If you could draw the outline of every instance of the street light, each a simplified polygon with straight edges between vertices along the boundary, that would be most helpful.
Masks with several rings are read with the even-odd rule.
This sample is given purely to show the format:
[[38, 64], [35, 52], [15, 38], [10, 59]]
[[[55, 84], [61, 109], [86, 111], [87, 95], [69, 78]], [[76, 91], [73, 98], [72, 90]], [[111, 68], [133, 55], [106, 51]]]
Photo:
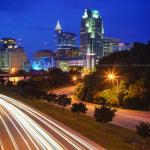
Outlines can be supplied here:
[[78, 80], [77, 79], [76, 75], [75, 77], [74, 75], [72, 79], [74, 80], [72, 81], [74, 81]]
[[11, 71], [12, 74], [14, 74], [16, 70], [15, 68], [12, 68]]
[[85, 74], [83, 73], [81, 75], [83, 79], [85, 76]]
[[74, 76], [72, 78], [74, 84], [77, 84], [77, 78], [78, 77]]
[[108, 77], [108, 79], [112, 81], [116, 79], [116, 76], [114, 74], [110, 74], [106, 77]]
[[119, 78], [120, 77], [116, 76], [116, 74], [112, 72], [113, 73], [110, 72], [105, 74], [107, 75], [106, 76], [107, 80], [109, 80], [113, 82], [116, 81], [117, 85], [117, 94], [119, 91]]

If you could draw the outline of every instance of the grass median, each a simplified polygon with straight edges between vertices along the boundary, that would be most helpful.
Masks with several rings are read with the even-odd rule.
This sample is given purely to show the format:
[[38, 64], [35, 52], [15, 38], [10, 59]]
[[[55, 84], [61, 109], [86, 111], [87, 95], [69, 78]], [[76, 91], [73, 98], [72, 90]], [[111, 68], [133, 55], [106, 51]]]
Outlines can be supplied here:
[[[134, 131], [124, 128], [111, 124], [104, 124], [96, 122], [93, 118], [84, 115], [80, 115], [74, 114], [68, 110], [65, 110], [62, 115], [62, 110], [61, 108], [54, 105], [52, 105], [44, 101], [40, 100], [31, 100], [23, 98], [19, 96], [15, 93], [11, 91], [12, 92], [9, 92], [3, 89], [1, 93], [5, 94], [18, 99], [33, 107], [51, 117], [64, 124], [88, 138], [94, 141], [98, 144], [104, 147], [109, 150], [139, 150], [141, 146], [140, 144], [141, 140], [138, 135]], [[150, 149], [150, 142], [148, 142], [147, 145], [147, 150]]]

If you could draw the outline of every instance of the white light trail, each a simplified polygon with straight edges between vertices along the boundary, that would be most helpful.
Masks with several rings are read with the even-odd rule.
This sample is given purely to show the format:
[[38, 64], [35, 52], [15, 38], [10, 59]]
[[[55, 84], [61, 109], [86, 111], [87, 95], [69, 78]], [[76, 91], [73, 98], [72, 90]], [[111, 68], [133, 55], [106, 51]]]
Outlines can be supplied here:
[[[43, 129], [40, 126], [25, 114], [27, 113], [31, 115], [32, 116], [48, 127], [56, 133], [65, 140], [76, 149], [79, 150], [101, 150], [99, 149], [104, 150], [103, 148], [98, 148], [84, 140], [83, 139], [64, 128], [60, 125], [56, 123], [52, 120], [46, 117], [41, 113], [38, 112], [24, 104], [17, 101], [16, 100], [6, 96], [0, 94], [0, 97], [4, 100], [1, 100], [3, 105], [11, 112], [12, 112], [13, 117], [26, 129], [24, 130], [27, 130], [31, 137], [33, 135], [38, 138], [38, 141], [37, 143], [45, 147], [42, 148], [47, 148], [48, 145], [46, 145], [50, 143], [51, 146], [56, 144], [57, 146], [58, 142], [60, 144], [57, 140], [52, 137]], [[65, 149], [61, 144], [61, 149], [59, 149], [57, 150]], [[48, 137], [50, 137], [51, 141], [50, 142]], [[55, 144], [52, 142], [53, 141], [55, 141]], [[26, 128], [24, 127], [27, 126]], [[30, 128], [32, 129], [27, 129]], [[43, 130], [44, 130], [44, 134], [43, 131]], [[37, 136], [38, 133], [38, 137]], [[44, 136], [44, 139], [43, 138]], [[43, 142], [44, 141], [44, 144]]]
[[10, 131], [6, 123], [0, 115], [0, 119], [5, 127], [6, 130], [14, 146], [15, 150], [19, 150], [19, 149], [16, 143], [14, 138], [13, 137], [13, 136]]
[[7, 117], [13, 125], [20, 135], [23, 140], [27, 146], [29, 150], [31, 150], [31, 149], [27, 141], [23, 136], [22, 134], [17, 127], [10, 117], [7, 115], [5, 111], [1, 108], [0, 111], [1, 112], [6, 116], [7, 116]]
[[3, 150], [4, 150], [3, 144], [0, 138], [0, 149]]
[[[20, 122], [21, 126], [23, 126], [30, 135], [36, 142], [37, 143], [39, 144], [42, 149], [43, 150], [63, 150], [64, 148], [55, 142], [54, 139], [51, 138], [44, 129], [43, 129], [36, 123], [30, 118], [22, 112], [17, 108], [5, 101], [1, 99], [0, 100], [0, 104], [6, 108], [16, 120], [18, 122]], [[16, 146], [15, 140], [13, 139], [11, 134], [8, 130], [8, 128], [6, 124], [2, 118], [0, 119], [2, 120], [4, 125], [7, 130], [16, 149], [17, 150], [18, 150]]]

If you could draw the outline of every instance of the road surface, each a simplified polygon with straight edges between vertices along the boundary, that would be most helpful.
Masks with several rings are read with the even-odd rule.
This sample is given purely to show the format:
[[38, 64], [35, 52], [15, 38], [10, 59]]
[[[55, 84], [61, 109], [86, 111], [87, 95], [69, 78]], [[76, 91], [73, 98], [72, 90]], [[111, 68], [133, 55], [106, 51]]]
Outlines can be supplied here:
[[3, 150], [100, 150], [104, 148], [102, 148], [93, 142], [77, 133], [64, 125], [49, 117], [26, 105], [16, 100], [6, 96], [0, 94], [0, 149]]
[[[135, 130], [136, 125], [137, 125], [142, 121], [146, 122], [150, 122], [150, 112], [140, 111], [131, 110], [123, 109], [118, 109], [116, 115], [116, 116], [113, 121], [112, 123], [123, 127]], [[76, 86], [71, 86], [69, 87], [68, 87], [60, 89], [53, 91], [54, 93], [59, 94], [67, 94], [68, 96], [72, 96], [75, 90]], [[86, 105], [88, 109], [87, 114], [88, 115], [92, 117], [93, 117], [93, 115], [95, 108], [98, 105], [86, 102], [84, 102]], [[75, 102], [79, 102], [76, 99], [72, 98], [72, 102], [74, 103]]]

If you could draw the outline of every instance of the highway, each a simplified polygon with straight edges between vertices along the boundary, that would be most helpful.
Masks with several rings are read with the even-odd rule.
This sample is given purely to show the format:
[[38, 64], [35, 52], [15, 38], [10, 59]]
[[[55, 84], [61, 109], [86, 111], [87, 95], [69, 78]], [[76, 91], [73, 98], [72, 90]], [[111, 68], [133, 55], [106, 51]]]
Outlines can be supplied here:
[[[118, 109], [116, 115], [116, 116], [112, 122], [112, 123], [117, 125], [120, 126], [131, 129], [135, 130], [136, 125], [137, 125], [142, 121], [146, 122], [150, 122], [150, 112], [140, 111], [131, 110], [125, 109]], [[72, 103], [77, 102], [79, 102], [74, 98], [72, 96], [75, 90], [76, 86], [71, 86], [69, 87], [68, 87], [60, 89], [53, 91], [54, 93], [59, 94], [66, 94], [71, 97], [72, 97]], [[87, 115], [93, 117], [93, 114], [96, 106], [99, 106], [97, 105], [92, 103], [84, 102], [85, 103], [87, 108], [88, 108]], [[70, 106], [67, 108], [70, 109]]]
[[0, 149], [3, 150], [103, 150], [103, 148], [88, 139], [84, 137], [62, 124], [53, 119], [26, 105], [16, 100], [1, 94], [0, 95]]

